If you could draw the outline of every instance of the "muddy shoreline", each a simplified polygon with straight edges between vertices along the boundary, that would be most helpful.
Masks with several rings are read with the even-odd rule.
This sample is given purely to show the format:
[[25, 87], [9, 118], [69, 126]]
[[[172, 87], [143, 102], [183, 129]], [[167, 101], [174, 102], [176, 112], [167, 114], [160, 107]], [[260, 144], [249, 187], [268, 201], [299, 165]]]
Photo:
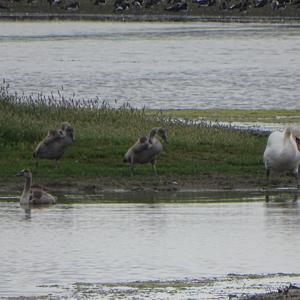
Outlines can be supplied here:
[[[196, 177], [173, 177], [165, 176], [145, 178], [123, 178], [119, 179], [105, 178], [81, 179], [70, 178], [61, 181], [45, 179], [36, 181], [34, 184], [40, 185], [46, 190], [56, 195], [61, 202], [79, 202], [83, 203], [104, 201], [137, 202], [143, 201], [148, 202], [175, 202], [179, 201], [196, 202], [218, 202], [265, 201], [266, 195], [284, 200], [293, 200], [300, 195], [300, 190], [296, 188], [293, 179], [287, 176], [283, 178], [279, 177], [273, 179], [268, 186], [264, 178], [255, 178], [246, 175], [242, 178], [237, 176], [228, 176], [224, 174], [207, 174]], [[23, 182], [14, 182], [11, 177], [8, 181], [0, 183], [0, 201], [18, 201], [20, 195], [23, 189]]]
[[300, 299], [300, 288], [299, 288], [292, 285], [286, 287], [278, 289], [278, 292], [273, 292], [260, 294], [256, 294], [249, 296], [236, 298], [236, 299], [245, 300], [277, 300], [296, 299]]
[[[207, 286], [216, 283], [216, 280], [206, 279], [208, 280], [195, 281], [190, 283], [177, 281], [171, 282], [149, 281], [151, 282], [140, 282], [112, 284], [102, 284], [76, 283], [72, 286], [77, 287], [77, 292], [75, 292], [79, 297], [83, 295], [85, 299], [87, 295], [94, 297], [92, 299], [102, 299], [109, 295], [119, 299], [121, 295], [125, 299], [130, 299], [126, 297], [128, 296], [131, 298], [132, 295], [137, 295], [139, 299], [143, 299], [143, 296], [153, 293], [152, 296], [155, 296], [155, 290], [160, 290], [161, 294], [166, 295], [164, 296], [177, 294], [182, 289], [192, 289], [194, 287], [193, 295], [201, 294], [202, 289], [205, 290]], [[244, 295], [234, 293], [227, 295], [226, 299], [249, 300], [275, 300], [298, 299], [300, 298], [300, 288], [297, 286], [290, 283], [277, 288], [277, 291], [262, 293], [256, 293]], [[53, 299], [53, 295], [32, 296], [2, 297], [0, 295], [0, 299], [13, 300], [36, 300], [40, 299], [48, 300]], [[225, 299], [225, 294], [219, 295], [221, 299]], [[167, 291], [168, 288], [173, 290], [171, 293]], [[68, 299], [68, 297], [63, 296], [62, 299]], [[196, 298], [192, 297], [191, 299], [198, 299], [198, 297]], [[165, 299], [164, 297], [160, 297], [161, 299]], [[205, 297], [204, 299], [209, 299]]]

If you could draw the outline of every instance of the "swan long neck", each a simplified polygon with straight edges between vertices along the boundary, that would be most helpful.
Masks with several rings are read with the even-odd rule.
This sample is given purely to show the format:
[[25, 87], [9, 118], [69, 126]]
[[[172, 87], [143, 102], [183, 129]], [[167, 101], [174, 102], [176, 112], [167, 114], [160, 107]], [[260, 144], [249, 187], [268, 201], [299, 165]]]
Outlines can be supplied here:
[[284, 133], [284, 144], [286, 144], [289, 140], [291, 136], [292, 132], [291, 128], [287, 128]]
[[157, 128], [153, 128], [153, 130], [152, 128], [149, 134], [149, 139], [152, 140], [157, 132], [158, 129]]
[[25, 182], [24, 186], [23, 193], [24, 194], [28, 192], [29, 192], [30, 189], [32, 184], [32, 176], [28, 177], [25, 177]]

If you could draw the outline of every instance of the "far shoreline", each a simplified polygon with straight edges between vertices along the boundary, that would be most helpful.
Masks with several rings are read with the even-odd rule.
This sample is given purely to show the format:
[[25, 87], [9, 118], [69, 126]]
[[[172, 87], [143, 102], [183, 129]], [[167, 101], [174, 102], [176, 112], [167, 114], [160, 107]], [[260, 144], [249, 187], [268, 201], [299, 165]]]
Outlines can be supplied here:
[[267, 16], [227, 16], [229, 15], [205, 16], [169, 15], [136, 15], [122, 14], [118, 15], [112, 14], [93, 14], [77, 13], [79, 14], [59, 13], [52, 14], [46, 13], [0, 13], [0, 21], [84, 21], [117, 22], [196, 22], [219, 23], [245, 23], [268, 24], [283, 24], [300, 23], [300, 17], [276, 16], [271, 17]]

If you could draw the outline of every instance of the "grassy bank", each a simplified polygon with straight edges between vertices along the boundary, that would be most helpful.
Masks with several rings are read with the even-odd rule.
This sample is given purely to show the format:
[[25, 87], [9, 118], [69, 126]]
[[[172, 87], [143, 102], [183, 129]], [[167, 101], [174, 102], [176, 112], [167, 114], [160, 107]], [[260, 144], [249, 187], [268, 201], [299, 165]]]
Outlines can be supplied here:
[[228, 109], [208, 109], [206, 110], [169, 110], [164, 112], [164, 115], [178, 118], [195, 119], [201, 119], [213, 121], [236, 122], [276, 123], [286, 124], [289, 123], [300, 123], [300, 110], [286, 110], [282, 109], [264, 110], [234, 109], [236, 110]]
[[[181, 186], [190, 186], [237, 187], [241, 184], [256, 185], [264, 178], [264, 170], [261, 157], [267, 138], [221, 128], [210, 128], [199, 125], [188, 125], [183, 122], [173, 122], [169, 116], [186, 117], [197, 114], [197, 118], [205, 117], [214, 119], [219, 115], [236, 115], [238, 111], [171, 111], [165, 112], [141, 110], [136, 110], [125, 105], [115, 109], [104, 103], [100, 103], [96, 100], [90, 101], [88, 107], [83, 107], [82, 103], [73, 99], [69, 99], [39, 96], [35, 98], [10, 95], [5, 87], [1, 87], [0, 97], [0, 188], [9, 183], [23, 185], [13, 175], [22, 168], [30, 168], [34, 170], [35, 182], [55, 185], [59, 184], [74, 186], [82, 184], [89, 186], [97, 185], [119, 187], [137, 187], [146, 185], [168, 185], [175, 181]], [[136, 176], [130, 177], [128, 166], [122, 163], [122, 156], [141, 134], [147, 134], [150, 129], [157, 126], [166, 128], [169, 136], [169, 141], [159, 158], [157, 166], [160, 180], [153, 176], [150, 165], [136, 166]], [[52, 161], [41, 160], [39, 168], [35, 170], [32, 158], [32, 152], [40, 140], [44, 138], [49, 129], [58, 128], [62, 121], [69, 121], [75, 127], [76, 143], [67, 149], [59, 168], [55, 168]], [[258, 114], [278, 115], [278, 112], [263, 112], [257, 111]], [[249, 110], [249, 116], [254, 113]], [[248, 113], [243, 111], [243, 115]]]

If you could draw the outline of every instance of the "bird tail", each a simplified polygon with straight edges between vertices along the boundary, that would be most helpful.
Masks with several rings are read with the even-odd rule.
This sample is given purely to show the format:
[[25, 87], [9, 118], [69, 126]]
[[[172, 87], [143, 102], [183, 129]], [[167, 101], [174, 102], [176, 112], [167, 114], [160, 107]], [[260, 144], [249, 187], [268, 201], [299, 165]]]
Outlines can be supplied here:
[[128, 150], [123, 157], [123, 162], [125, 163], [129, 163], [131, 160], [131, 154], [132, 156], [131, 150]]
[[40, 153], [40, 148], [36, 149], [32, 154], [33, 159], [34, 158], [38, 158]]

